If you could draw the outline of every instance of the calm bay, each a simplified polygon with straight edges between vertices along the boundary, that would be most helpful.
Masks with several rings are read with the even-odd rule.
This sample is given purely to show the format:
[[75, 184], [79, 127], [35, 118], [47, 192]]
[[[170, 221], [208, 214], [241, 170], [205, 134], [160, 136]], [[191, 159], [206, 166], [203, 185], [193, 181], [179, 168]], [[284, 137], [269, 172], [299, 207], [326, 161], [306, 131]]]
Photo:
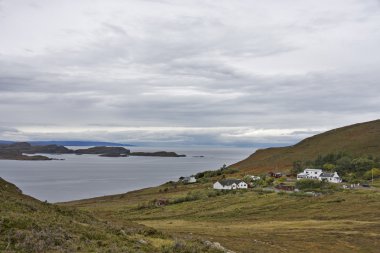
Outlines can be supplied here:
[[60, 202], [127, 192], [143, 188], [155, 186], [170, 181], [177, 181], [180, 176], [188, 176], [206, 170], [217, 170], [224, 164], [232, 164], [245, 158], [256, 150], [252, 148], [239, 148], [191, 147], [182, 148], [159, 147], [150, 148], [144, 147], [132, 147], [131, 151], [158, 151], [162, 150], [171, 151], [186, 155], [186, 157], [121, 157], [117, 158], [101, 157], [94, 155], [76, 155], [72, 154], [58, 155], [47, 155], [50, 157], [65, 160], [41, 161], [22, 161], [0, 160], [0, 177], [15, 184], [26, 194], [41, 200], [46, 200], [50, 202]]

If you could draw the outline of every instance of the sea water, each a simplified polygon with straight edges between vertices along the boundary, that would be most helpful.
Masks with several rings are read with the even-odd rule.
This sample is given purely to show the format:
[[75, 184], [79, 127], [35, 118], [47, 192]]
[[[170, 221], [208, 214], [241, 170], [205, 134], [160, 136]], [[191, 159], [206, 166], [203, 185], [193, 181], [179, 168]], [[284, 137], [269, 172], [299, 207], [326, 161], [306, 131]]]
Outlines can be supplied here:
[[77, 155], [73, 154], [55, 155], [46, 155], [50, 157], [65, 160], [39, 161], [22, 161], [0, 160], [0, 177], [17, 185], [25, 193], [43, 201], [60, 202], [94, 197], [121, 193], [162, 184], [169, 181], [177, 181], [179, 177], [192, 175], [202, 171], [219, 169], [224, 164], [229, 165], [245, 158], [250, 154], [254, 152], [254, 148], [232, 148], [198, 147], [177, 148], [159, 147], [151, 148], [131, 147], [131, 151], [144, 151], [148, 152], [159, 151], [173, 151], [179, 154], [185, 154], [187, 157], [116, 157], [102, 157], [95, 155]]

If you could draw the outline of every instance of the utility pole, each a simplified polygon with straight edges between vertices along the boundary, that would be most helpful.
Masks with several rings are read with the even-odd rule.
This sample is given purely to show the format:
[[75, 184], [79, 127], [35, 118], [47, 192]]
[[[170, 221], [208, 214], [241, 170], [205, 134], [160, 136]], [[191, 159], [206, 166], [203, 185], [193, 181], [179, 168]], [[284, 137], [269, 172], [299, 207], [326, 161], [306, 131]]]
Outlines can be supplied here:
[[372, 170], [372, 186], [373, 184], [373, 179], [374, 181], [373, 172], [373, 167]]

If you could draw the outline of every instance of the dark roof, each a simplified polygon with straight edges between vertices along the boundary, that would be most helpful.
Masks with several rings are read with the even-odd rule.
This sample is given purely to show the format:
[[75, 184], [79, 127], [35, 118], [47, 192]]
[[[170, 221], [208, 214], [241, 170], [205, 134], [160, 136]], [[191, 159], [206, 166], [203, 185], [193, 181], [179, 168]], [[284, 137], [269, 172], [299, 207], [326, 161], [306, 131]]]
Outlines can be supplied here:
[[333, 177], [334, 175], [334, 173], [325, 173], [325, 172], [321, 174], [320, 177]]
[[218, 182], [220, 183], [220, 184], [224, 186], [232, 185], [233, 183], [238, 184], [241, 182], [243, 182], [242, 180], [236, 179], [225, 179]]

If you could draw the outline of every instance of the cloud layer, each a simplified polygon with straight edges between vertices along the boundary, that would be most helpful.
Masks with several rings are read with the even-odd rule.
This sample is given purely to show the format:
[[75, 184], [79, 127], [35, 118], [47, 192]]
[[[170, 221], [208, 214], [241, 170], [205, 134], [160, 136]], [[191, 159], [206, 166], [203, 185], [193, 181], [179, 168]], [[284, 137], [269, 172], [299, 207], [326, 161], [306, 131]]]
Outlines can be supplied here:
[[80, 138], [130, 142], [130, 141], [204, 144], [292, 142], [319, 131], [352, 123], [379, 118], [380, 104], [380, 53], [378, 47], [380, 43], [380, 2], [375, 0], [301, 1], [200, 1], [196, 0], [180, 1], [123, 1], [119, 0], [105, 1], [84, 0], [74, 1], [55, 1], [1, 0], [0, 5], [0, 117], [0, 139], [75, 139]]

